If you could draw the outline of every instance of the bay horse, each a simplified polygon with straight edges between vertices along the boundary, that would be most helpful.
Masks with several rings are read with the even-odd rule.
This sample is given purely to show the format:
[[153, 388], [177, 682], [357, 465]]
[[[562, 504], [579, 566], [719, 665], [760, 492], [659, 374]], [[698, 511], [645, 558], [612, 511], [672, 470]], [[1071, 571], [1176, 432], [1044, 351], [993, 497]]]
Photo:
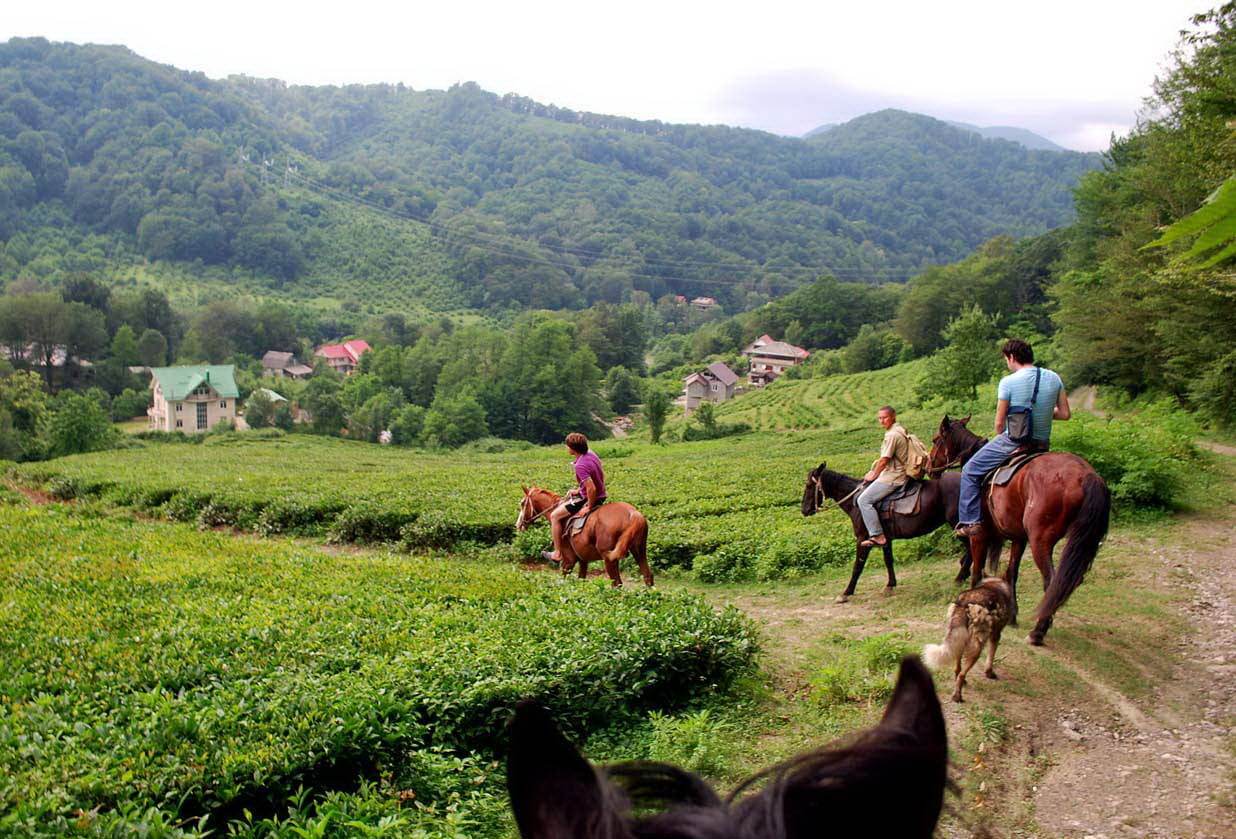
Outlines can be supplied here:
[[[568, 575], [578, 560], [580, 578], [586, 578], [589, 562], [602, 561], [614, 587], [621, 587], [622, 583], [619, 571], [619, 561], [627, 555], [633, 556], [638, 563], [644, 583], [649, 587], [653, 586], [653, 577], [646, 555], [648, 526], [646, 518], [631, 505], [623, 502], [604, 503], [592, 511], [580, 531], [572, 535], [569, 523], [563, 539], [571, 549], [561, 559], [561, 571], [564, 576]], [[524, 531], [537, 519], [547, 516], [562, 500], [561, 496], [542, 488], [520, 486], [524, 493], [516, 525], [517, 531]]]
[[[916, 657], [903, 659], [897, 682], [880, 724], [841, 746], [808, 752], [750, 778], [723, 799], [704, 778], [671, 765], [651, 762], [624, 763], [602, 768], [592, 766], [564, 736], [548, 711], [530, 699], [518, 703], [510, 728], [506, 786], [521, 839], [805, 839], [809, 837], [868, 835], [928, 839], [935, 834], [947, 784], [948, 748], [945, 721], [932, 678]], [[759, 792], [741, 796], [766, 780]]]
[[[929, 534], [943, 524], [957, 525], [960, 476], [949, 473], [939, 480], [925, 481], [920, 491], [919, 513], [912, 515], [902, 515], [881, 519], [888, 541], [882, 548], [888, 575], [886, 593], [896, 588], [892, 542], [897, 539], [913, 538]], [[857, 544], [855, 562], [851, 578], [844, 592], [835, 601], [843, 604], [853, 595], [871, 548], [861, 546], [868, 534], [856, 501], [857, 495], [866, 484], [859, 480], [828, 469], [822, 464], [809, 472], [803, 494], [801, 511], [804, 516], [812, 516], [825, 505], [826, 499], [836, 502], [837, 506], [850, 517]], [[962, 555], [957, 581], [963, 581], [969, 573], [969, 553]]]
[[[983, 533], [970, 539], [972, 585], [977, 585], [983, 573], [981, 557], [998, 555], [1005, 539], [1010, 541], [1009, 566], [1006, 577], [1013, 590], [1012, 624], [1017, 624], [1016, 585], [1021, 558], [1027, 545], [1043, 577], [1044, 595], [1035, 612], [1036, 623], [1028, 638], [1032, 645], [1041, 646], [1056, 612], [1081, 583], [1107, 533], [1110, 516], [1110, 493], [1104, 481], [1087, 461], [1069, 452], [1048, 452], [1025, 464], [1005, 486], [991, 487], [982, 500], [985, 526]], [[929, 474], [940, 474], [946, 469], [964, 465], [987, 441], [967, 428], [970, 417], [954, 420], [945, 415], [932, 442]], [[1055, 545], [1067, 535], [1068, 539], [1058, 569], [1054, 569], [1052, 557]]]

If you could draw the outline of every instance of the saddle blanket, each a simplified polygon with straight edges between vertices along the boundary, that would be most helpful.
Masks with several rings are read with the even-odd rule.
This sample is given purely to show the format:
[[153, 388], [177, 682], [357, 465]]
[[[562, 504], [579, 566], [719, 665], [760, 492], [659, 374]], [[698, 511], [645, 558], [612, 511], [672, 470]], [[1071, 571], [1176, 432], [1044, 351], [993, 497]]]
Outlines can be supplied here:
[[1029, 451], [1016, 451], [1011, 458], [992, 472], [989, 480], [990, 486], [1005, 486], [1021, 468], [1036, 458], [1048, 452], [1044, 450], [1031, 450]]
[[878, 502], [876, 506], [879, 513], [887, 517], [895, 515], [916, 515], [919, 511], [920, 493], [923, 481], [909, 480], [901, 487], [885, 498]]

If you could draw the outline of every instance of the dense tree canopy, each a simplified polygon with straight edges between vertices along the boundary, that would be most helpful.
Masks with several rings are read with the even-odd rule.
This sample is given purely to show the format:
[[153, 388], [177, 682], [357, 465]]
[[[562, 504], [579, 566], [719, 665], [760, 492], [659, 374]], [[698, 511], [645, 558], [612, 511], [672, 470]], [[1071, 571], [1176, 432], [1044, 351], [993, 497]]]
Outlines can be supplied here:
[[[55, 239], [57, 269], [105, 266], [120, 253], [224, 270], [228, 283], [255, 277], [268, 291], [365, 299], [387, 309], [570, 308], [628, 302], [635, 292], [715, 296], [732, 312], [750, 308], [825, 273], [863, 282], [901, 280], [928, 265], [956, 259], [992, 235], [1038, 233], [1071, 219], [1069, 188], [1096, 163], [1092, 155], [1028, 150], [1013, 142], [989, 140], [926, 117], [894, 111], [872, 114], [807, 141], [743, 129], [674, 125], [579, 113], [461, 85], [446, 91], [414, 91], [401, 86], [291, 87], [277, 81], [237, 77], [220, 81], [149, 62], [121, 47], [79, 46], [31, 38], [0, 43], [0, 242], [0, 278], [51, 268], [43, 241]], [[79, 243], [92, 235], [101, 246], [90, 255]]]

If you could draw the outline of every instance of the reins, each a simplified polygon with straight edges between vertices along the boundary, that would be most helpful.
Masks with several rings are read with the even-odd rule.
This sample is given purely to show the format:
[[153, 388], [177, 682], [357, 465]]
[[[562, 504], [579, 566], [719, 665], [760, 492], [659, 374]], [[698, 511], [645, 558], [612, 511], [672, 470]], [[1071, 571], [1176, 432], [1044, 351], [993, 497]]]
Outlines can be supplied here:
[[[530, 525], [538, 519], [546, 515], [558, 506], [558, 502], [549, 505], [534, 514], [530, 518], [523, 519], [523, 511], [521, 507], [520, 522], [517, 522], [517, 526], [521, 523], [526, 527]], [[529, 498], [529, 505], [531, 503]]]
[[[825, 495], [822, 481], [818, 477], [813, 479], [816, 485], [816, 512], [822, 512], [829, 509], [827, 502], [833, 500]], [[864, 488], [867, 484], [860, 481], [858, 485], [848, 494], [842, 498], [834, 502], [836, 507], [840, 508], [855, 495]]]

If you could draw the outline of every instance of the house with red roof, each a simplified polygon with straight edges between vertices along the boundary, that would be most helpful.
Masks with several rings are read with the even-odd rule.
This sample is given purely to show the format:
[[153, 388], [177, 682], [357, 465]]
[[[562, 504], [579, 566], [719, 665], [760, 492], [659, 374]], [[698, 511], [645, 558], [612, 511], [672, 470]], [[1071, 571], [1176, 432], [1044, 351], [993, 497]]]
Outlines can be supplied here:
[[772, 338], [768, 334], [763, 334], [744, 349], [742, 353], [750, 359], [749, 378], [750, 385], [761, 386], [769, 383], [790, 367], [804, 363], [810, 354], [807, 350]]
[[324, 345], [315, 351], [315, 356], [323, 358], [332, 369], [344, 375], [349, 375], [356, 369], [363, 354], [371, 349], [370, 345], [364, 340], [356, 339], [337, 344]]

